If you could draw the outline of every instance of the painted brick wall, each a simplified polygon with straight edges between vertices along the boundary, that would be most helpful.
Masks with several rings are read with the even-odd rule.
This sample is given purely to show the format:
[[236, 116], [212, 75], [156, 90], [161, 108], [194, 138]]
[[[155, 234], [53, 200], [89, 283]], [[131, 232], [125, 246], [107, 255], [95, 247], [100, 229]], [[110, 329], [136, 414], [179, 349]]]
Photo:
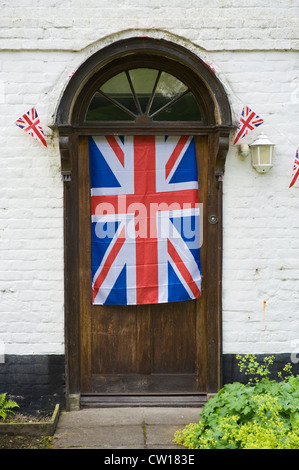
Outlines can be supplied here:
[[249, 4], [248, 0], [211, 0], [207, 2], [203, 0], [190, 0], [186, 2], [179, 0], [169, 0], [163, 3], [158, 0], [116, 0], [104, 1], [90, 0], [83, 8], [81, 0], [22, 0], [22, 8], [17, 0], [2, 0], [1, 5], [0, 25], [2, 30], [0, 48], [50, 49], [79, 50], [100, 39], [123, 30], [156, 30], [167, 31], [193, 42], [208, 50], [224, 50], [283, 49], [296, 48], [298, 44], [297, 28], [298, 6], [296, 0], [279, 0], [275, 2], [271, 0], [252, 0]]
[[14, 125], [14, 120], [36, 104], [42, 119], [46, 124], [49, 119], [44, 110], [44, 103], [48, 100], [47, 96], [57, 78], [57, 66], [53, 67], [50, 55], [46, 58], [41, 54], [34, 52], [2, 51], [0, 62], [0, 77], [2, 85], [2, 95], [0, 101], [1, 179], [0, 188], [0, 297], [0, 339], [5, 345], [5, 354], [52, 354], [64, 352], [63, 267], [63, 240], [62, 185], [60, 175], [60, 160], [57, 139], [48, 137], [48, 150]]
[[14, 120], [32, 106], [36, 106], [43, 124], [53, 125], [56, 107], [72, 71], [96, 50], [119, 39], [145, 34], [174, 41], [190, 49], [211, 63], [225, 86], [231, 103], [234, 120], [238, 120], [243, 104], [248, 104], [265, 119], [265, 123], [252, 137], [263, 131], [276, 143], [274, 167], [267, 175], [259, 175], [252, 169], [249, 159], [241, 159], [232, 145], [228, 156], [224, 181], [224, 216], [223, 325], [224, 353], [290, 353], [299, 350], [299, 331], [297, 315], [299, 308], [299, 254], [298, 239], [299, 227], [298, 208], [299, 186], [288, 190], [298, 138], [299, 107], [298, 42], [298, 3], [294, 0], [260, 1], [226, 0], [201, 1], [170, 0], [164, 4], [157, 0], [89, 1], [86, 8], [77, 0], [22, 0], [22, 9], [16, 0], [0, 1], [0, 150], [1, 162], [0, 185], [0, 347], [6, 354], [23, 355], [38, 354], [43, 355], [64, 354], [63, 236], [63, 190], [60, 174], [60, 159], [57, 133], [48, 129], [48, 150], [13, 125]]
[[231, 353], [282, 353], [299, 351], [299, 334], [298, 321], [299, 299], [298, 295], [299, 277], [299, 253], [296, 241], [299, 227], [298, 210], [298, 187], [288, 188], [296, 149], [298, 145], [299, 92], [298, 71], [298, 53], [290, 51], [230, 52], [213, 54], [232, 92], [231, 100], [235, 112], [241, 111], [244, 102], [248, 104], [264, 118], [265, 123], [243, 141], [252, 142], [260, 132], [264, 132], [275, 144], [274, 166], [268, 174], [260, 175], [251, 166], [250, 158], [245, 159], [239, 156], [236, 148], [232, 147], [228, 156], [224, 181], [224, 264], [223, 268], [224, 352]]

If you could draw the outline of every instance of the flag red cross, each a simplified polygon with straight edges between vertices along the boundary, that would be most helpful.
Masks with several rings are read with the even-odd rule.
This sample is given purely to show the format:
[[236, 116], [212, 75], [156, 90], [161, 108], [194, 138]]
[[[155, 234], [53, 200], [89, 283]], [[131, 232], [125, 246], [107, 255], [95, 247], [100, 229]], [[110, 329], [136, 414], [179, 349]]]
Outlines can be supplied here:
[[41, 142], [42, 142], [45, 147], [47, 147], [47, 144], [45, 139], [43, 133], [42, 129], [40, 125], [40, 121], [36, 111], [34, 107], [31, 110], [24, 114], [15, 123], [26, 132]]
[[32, 130], [36, 135], [41, 142], [46, 146], [47, 146], [45, 139], [41, 132], [39, 131], [38, 126], [40, 123], [40, 122], [39, 118], [37, 118], [32, 121], [31, 120], [26, 113], [25, 115], [24, 113], [23, 118], [26, 122], [29, 125], [24, 129], [27, 133], [28, 132]]
[[240, 118], [239, 129], [235, 137], [234, 141], [234, 145], [237, 143], [240, 138], [245, 136], [249, 131], [253, 130], [264, 122], [262, 118], [261, 118], [253, 111], [246, 106], [244, 106], [241, 117]]

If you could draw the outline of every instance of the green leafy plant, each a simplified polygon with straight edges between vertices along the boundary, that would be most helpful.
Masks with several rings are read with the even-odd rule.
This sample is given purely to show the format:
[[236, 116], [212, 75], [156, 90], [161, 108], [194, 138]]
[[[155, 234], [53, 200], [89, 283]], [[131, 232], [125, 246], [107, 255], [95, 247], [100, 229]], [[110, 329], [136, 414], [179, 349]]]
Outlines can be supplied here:
[[12, 410], [12, 409], [20, 406], [13, 400], [9, 399], [7, 401], [6, 397], [7, 393], [4, 393], [0, 395], [0, 418], [2, 418], [4, 422], [5, 418], [6, 420], [7, 413], [14, 413]]
[[265, 377], [269, 375], [270, 371], [269, 367], [273, 364], [275, 358], [274, 356], [264, 357], [263, 363], [259, 363], [256, 359], [255, 355], [245, 354], [247, 355], [243, 356], [237, 355], [236, 357], [239, 361], [238, 363], [240, 371], [241, 372], [245, 371], [245, 375], [252, 375], [253, 377], [249, 379], [248, 384], [258, 383], [259, 381], [258, 376]]
[[232, 449], [284, 449], [299, 448], [299, 376], [295, 377], [291, 374], [291, 364], [285, 366], [282, 373], [278, 373], [279, 381], [269, 381], [270, 367], [273, 362], [274, 357], [265, 358], [263, 364], [259, 364], [254, 355], [247, 355], [243, 357], [238, 356], [240, 370], [253, 376], [246, 385], [236, 382], [225, 385], [215, 396], [206, 403], [201, 414], [199, 423], [191, 423], [182, 430], [177, 431], [174, 442], [191, 449], [219, 449], [223, 448]]

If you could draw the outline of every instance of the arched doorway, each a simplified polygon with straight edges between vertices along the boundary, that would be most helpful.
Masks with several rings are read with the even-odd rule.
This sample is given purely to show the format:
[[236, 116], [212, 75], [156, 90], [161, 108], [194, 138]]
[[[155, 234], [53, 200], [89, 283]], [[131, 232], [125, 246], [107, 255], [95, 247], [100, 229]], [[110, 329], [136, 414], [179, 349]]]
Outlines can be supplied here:
[[[222, 181], [221, 181], [232, 123], [229, 104], [222, 85], [208, 65], [188, 50], [170, 42], [142, 37], [120, 41], [99, 51], [88, 59], [75, 73], [65, 91], [58, 108], [56, 124], [59, 129], [65, 206], [65, 296], [67, 376], [68, 394], [80, 394], [82, 403], [150, 403], [197, 403], [218, 390], [221, 384]], [[197, 171], [196, 191], [202, 208], [202, 243], [200, 249], [201, 296], [196, 290], [184, 299], [174, 298], [179, 290], [174, 288], [172, 298], [168, 290], [164, 297], [158, 288], [147, 296], [144, 289], [137, 288], [132, 302], [128, 302], [128, 274], [126, 278], [127, 293], [119, 290], [116, 304], [111, 291], [103, 296], [98, 296], [100, 282], [94, 279], [95, 272], [99, 272], [99, 265], [93, 270], [93, 230], [90, 217], [94, 217], [92, 195], [116, 196], [116, 187], [125, 185], [112, 182], [112, 160], [117, 154], [116, 147], [121, 152], [131, 148], [154, 149], [157, 156], [157, 141], [164, 156], [172, 146], [177, 149], [180, 143], [188, 144], [188, 156], [192, 153]], [[152, 171], [153, 151], [149, 150], [148, 161], [143, 152], [139, 167], [133, 169], [124, 160], [124, 152], [118, 159], [127, 173], [117, 174], [129, 182], [131, 172], [141, 189], [151, 185], [149, 176]], [[92, 172], [104, 175], [109, 192], [93, 192]], [[92, 152], [98, 152], [103, 163], [97, 170], [91, 169]], [[114, 157], [105, 157], [105, 146], [108, 142], [109, 149], [114, 148]], [[139, 281], [136, 267], [135, 284], [145, 285], [145, 277]], [[120, 288], [120, 270], [113, 282]], [[147, 245], [142, 253], [154, 251], [153, 245]], [[159, 192], [152, 186], [149, 192]], [[145, 260], [137, 265], [147, 266]], [[137, 244], [132, 253], [137, 254]]]

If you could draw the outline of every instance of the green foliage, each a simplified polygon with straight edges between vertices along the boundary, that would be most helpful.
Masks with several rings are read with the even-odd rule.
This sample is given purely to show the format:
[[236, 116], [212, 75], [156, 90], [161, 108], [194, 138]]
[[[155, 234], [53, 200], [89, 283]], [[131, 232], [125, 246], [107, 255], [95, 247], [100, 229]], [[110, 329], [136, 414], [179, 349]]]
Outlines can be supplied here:
[[[273, 362], [273, 356], [265, 359], [263, 364], [259, 364], [254, 355], [242, 357], [238, 356], [240, 369], [253, 376], [246, 385], [237, 382], [225, 385], [215, 396], [206, 403], [201, 414], [199, 423], [191, 423], [182, 430], [177, 431], [174, 442], [191, 449], [288, 449], [299, 448], [299, 376], [294, 377], [291, 373], [291, 367], [288, 363], [283, 372], [278, 374], [280, 381], [270, 381], [268, 377], [269, 373], [269, 367]], [[288, 375], [283, 378], [283, 373]]]
[[9, 399], [8, 401], [6, 398], [7, 393], [4, 393], [0, 395], [0, 418], [2, 418], [4, 422], [5, 418], [6, 420], [7, 413], [14, 413], [11, 408], [15, 408], [20, 406], [14, 401]]
[[256, 377], [250, 378], [248, 383], [252, 385], [255, 380], [256, 383], [260, 382], [257, 376], [265, 377], [270, 374], [269, 366], [273, 364], [274, 360], [274, 356], [265, 357], [263, 363], [261, 364], [257, 362], [255, 355], [250, 355], [248, 354], [244, 356], [237, 355], [236, 357], [239, 361], [238, 365], [241, 372], [245, 370], [245, 375], [252, 375]]

